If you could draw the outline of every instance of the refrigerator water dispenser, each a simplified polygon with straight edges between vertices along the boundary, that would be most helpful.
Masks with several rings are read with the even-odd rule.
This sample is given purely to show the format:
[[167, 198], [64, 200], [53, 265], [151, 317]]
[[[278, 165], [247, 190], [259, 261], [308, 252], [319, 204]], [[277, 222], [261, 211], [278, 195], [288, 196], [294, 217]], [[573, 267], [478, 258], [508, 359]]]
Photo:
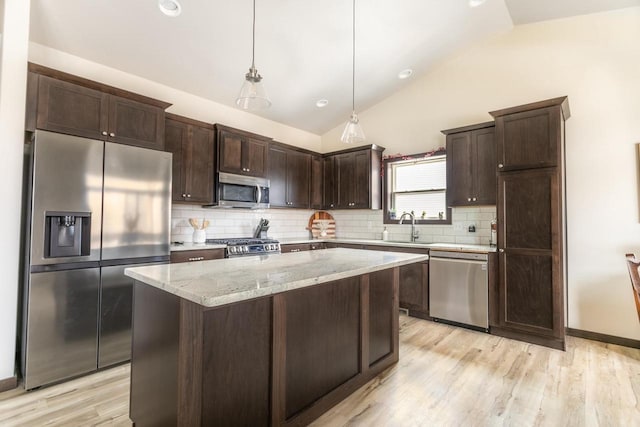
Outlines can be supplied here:
[[90, 255], [91, 216], [91, 212], [45, 212], [45, 230], [44, 253], [46, 258], [73, 257]]

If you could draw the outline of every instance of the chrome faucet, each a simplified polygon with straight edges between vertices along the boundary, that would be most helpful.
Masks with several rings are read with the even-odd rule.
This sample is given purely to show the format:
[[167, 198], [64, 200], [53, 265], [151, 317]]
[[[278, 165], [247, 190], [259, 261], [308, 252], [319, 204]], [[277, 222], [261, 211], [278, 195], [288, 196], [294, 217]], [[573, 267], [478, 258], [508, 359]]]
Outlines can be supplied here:
[[415, 242], [418, 238], [418, 234], [419, 234], [418, 230], [416, 230], [415, 225], [415, 218], [414, 214], [406, 212], [405, 212], [401, 215], [400, 219], [399, 224], [403, 224], [404, 218], [408, 215], [411, 219], [411, 227], [412, 225], [411, 232], [411, 242]]

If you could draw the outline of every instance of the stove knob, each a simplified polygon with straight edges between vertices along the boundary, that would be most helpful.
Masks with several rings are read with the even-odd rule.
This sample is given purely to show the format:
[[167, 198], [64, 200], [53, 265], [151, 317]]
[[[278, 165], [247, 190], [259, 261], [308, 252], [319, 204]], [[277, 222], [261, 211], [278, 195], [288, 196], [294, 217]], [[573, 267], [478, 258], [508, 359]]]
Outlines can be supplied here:
[[235, 253], [235, 247], [228, 247], [228, 252], [232, 254]]
[[248, 246], [244, 246], [243, 248], [243, 252], [245, 253], [249, 253], [249, 248]]

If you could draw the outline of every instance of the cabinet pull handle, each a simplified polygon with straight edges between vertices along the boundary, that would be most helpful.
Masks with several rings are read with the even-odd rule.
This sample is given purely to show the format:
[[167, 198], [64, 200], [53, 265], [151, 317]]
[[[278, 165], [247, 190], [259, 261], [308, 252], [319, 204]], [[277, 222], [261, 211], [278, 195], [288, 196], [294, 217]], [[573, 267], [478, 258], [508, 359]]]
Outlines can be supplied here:
[[299, 249], [293, 249], [289, 252], [298, 252], [301, 250]]
[[504, 253], [504, 249], [499, 249], [500, 254], [501, 253]]
[[194, 257], [188, 258], [188, 261], [199, 261], [204, 260], [204, 257], [202, 256], [198, 257]]
[[503, 168], [504, 166], [504, 165], [500, 163], [499, 165], [498, 163], [498, 168]]
[[108, 132], [104, 131], [102, 131], [102, 135], [105, 136], [109, 135], [108, 134]]
[[115, 133], [112, 132], [110, 133], [109, 134], [110, 137], [115, 137]]

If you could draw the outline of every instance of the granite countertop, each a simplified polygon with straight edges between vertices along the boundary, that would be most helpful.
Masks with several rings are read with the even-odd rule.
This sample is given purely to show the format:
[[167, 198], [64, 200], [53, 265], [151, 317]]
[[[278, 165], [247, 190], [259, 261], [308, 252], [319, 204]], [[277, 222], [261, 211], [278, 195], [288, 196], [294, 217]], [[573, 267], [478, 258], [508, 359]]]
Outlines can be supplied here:
[[124, 271], [127, 276], [183, 298], [207, 307], [213, 307], [314, 285], [400, 266], [428, 260], [428, 255], [336, 248], [317, 251], [307, 251], [277, 255], [245, 257], [184, 263], [128, 268]]
[[294, 244], [327, 242], [385, 246], [416, 248], [426, 248], [436, 250], [463, 252], [485, 253], [496, 252], [496, 247], [485, 245], [466, 244], [454, 243], [434, 243], [412, 242], [387, 241], [371, 239], [350, 239], [346, 238], [330, 239], [307, 239], [301, 238], [299, 239], [287, 239], [279, 240], [281, 244]]
[[226, 244], [215, 244], [199, 243], [185, 242], [180, 244], [176, 244], [176, 242], [172, 242], [170, 246], [170, 251], [173, 252], [195, 250], [218, 249], [222, 249], [226, 248]]

